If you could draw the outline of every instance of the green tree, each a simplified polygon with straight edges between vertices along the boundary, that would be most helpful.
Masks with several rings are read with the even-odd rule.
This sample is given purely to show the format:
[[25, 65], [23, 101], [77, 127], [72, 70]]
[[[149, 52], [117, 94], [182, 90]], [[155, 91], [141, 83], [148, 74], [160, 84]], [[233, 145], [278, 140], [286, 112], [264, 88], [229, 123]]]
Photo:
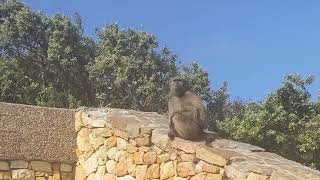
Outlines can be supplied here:
[[320, 116], [319, 114], [313, 118], [307, 123], [306, 122], [305, 129], [299, 135], [297, 139], [298, 141], [299, 152], [301, 153], [302, 162], [307, 165], [317, 169], [320, 169]]
[[0, 62], [1, 60], [0, 73], [1, 84], [0, 91], [1, 95], [0, 100], [4, 100], [8, 102], [13, 102], [31, 104], [36, 104], [37, 95], [40, 90], [38, 82], [34, 81], [34, 77], [39, 78], [38, 69], [39, 63], [44, 61], [46, 53], [46, 40], [45, 35], [47, 27], [46, 17], [39, 13], [33, 12], [28, 8], [24, 6], [20, 1], [9, 0], [4, 2], [0, 7], [1, 14], [0, 35]]
[[92, 84], [89, 83], [89, 75], [86, 69], [86, 65], [91, 61], [93, 61], [95, 54], [95, 44], [91, 39], [82, 36], [81, 24], [80, 24], [78, 15], [75, 23], [68, 18], [61, 14], [57, 14], [50, 18], [50, 27], [48, 37], [48, 41], [47, 58], [41, 73], [42, 73], [44, 80], [42, 82], [46, 83], [47, 91], [44, 91], [39, 102], [45, 105], [48, 102], [57, 102], [62, 104], [53, 105], [56, 106], [67, 107], [81, 105], [90, 105], [93, 98], [93, 92], [91, 88]]
[[0, 36], [0, 81], [1, 86], [0, 89], [0, 100], [10, 102], [59, 107], [68, 107], [80, 104], [88, 105], [91, 92], [88, 83], [88, 74], [85, 68], [86, 64], [94, 58], [94, 42], [83, 36], [79, 25], [80, 19], [76, 18], [75, 22], [65, 16], [58, 14], [52, 17], [48, 17], [38, 12], [33, 11], [24, 5], [19, 1], [11, 0], [4, 1], [0, 8], [1, 13]]
[[264, 119], [263, 119], [266, 113], [266, 112], [263, 105], [259, 103], [252, 102], [247, 104], [244, 113], [239, 116], [232, 116], [226, 117], [223, 121], [219, 121], [218, 124], [219, 127], [224, 130], [225, 133], [230, 137], [235, 140], [239, 140], [244, 142], [248, 142], [252, 144], [261, 145], [259, 146], [263, 145], [263, 134], [261, 137], [261, 130], [263, 126]]
[[218, 127], [218, 123], [223, 120], [225, 119], [226, 114], [226, 110], [228, 102], [229, 94], [227, 90], [227, 83], [228, 82], [224, 81], [220, 88], [216, 90], [212, 90], [209, 92], [207, 104], [208, 115], [209, 119], [208, 118], [209, 127], [211, 130], [219, 132], [221, 134], [223, 134], [222, 130]]
[[312, 76], [303, 79], [301, 76], [293, 74], [285, 76], [282, 85], [268, 96], [263, 103], [252, 103], [248, 105], [242, 117], [237, 117], [227, 118], [219, 125], [234, 139], [244, 141], [264, 147], [269, 151], [275, 152], [293, 160], [303, 162], [303, 158], [300, 154], [298, 136], [304, 132], [306, 126], [311, 120], [314, 117], [315, 113], [309, 92], [306, 90], [306, 86], [312, 84], [314, 77]]
[[167, 97], [169, 90], [168, 83], [170, 78], [176, 74], [176, 56], [170, 53], [167, 47], [159, 49], [155, 36], [148, 33], [131, 29], [122, 29], [116, 24], [112, 24], [100, 29], [97, 33], [98, 34], [97, 51], [97, 56], [94, 62], [88, 66], [89, 73], [92, 80], [96, 86], [96, 98], [101, 106], [108, 106], [122, 108], [128, 108], [146, 111], [155, 111], [162, 112], [166, 110], [167, 104]]
[[193, 91], [200, 96], [205, 102], [209, 100], [209, 96], [210, 88], [209, 83], [208, 72], [199, 65], [199, 63], [195, 62], [190, 63], [192, 64], [183, 64], [178, 70], [178, 75], [187, 80], [188, 80], [191, 85]]

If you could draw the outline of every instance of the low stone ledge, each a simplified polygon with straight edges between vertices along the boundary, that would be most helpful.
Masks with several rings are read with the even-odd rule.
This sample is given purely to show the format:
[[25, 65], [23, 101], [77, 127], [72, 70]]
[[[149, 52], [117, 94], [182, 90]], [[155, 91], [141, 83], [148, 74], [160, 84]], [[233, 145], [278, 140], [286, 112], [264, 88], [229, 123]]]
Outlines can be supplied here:
[[289, 179], [320, 179], [320, 172], [309, 168], [275, 154], [267, 152], [262, 148], [248, 144], [224, 139], [217, 139], [208, 145], [203, 142], [193, 142], [177, 138], [170, 140], [168, 136], [168, 121], [166, 117], [155, 113], [146, 113], [135, 111], [109, 108], [105, 109], [96, 109], [88, 108], [80, 110], [76, 116], [77, 119], [76, 128], [78, 139], [78, 155], [79, 159], [75, 174], [77, 180], [106, 179], [114, 180], [119, 179], [126, 180], [135, 179], [139, 180], [150, 179], [162, 179], [181, 180], [185, 179], [196, 180], [213, 180], [232, 179], [247, 180], [270, 179], [276, 180]]
[[22, 160], [16, 159], [18, 160], [0, 160], [0, 180], [7, 180], [11, 179], [24, 180], [34, 180], [34, 179], [38, 180], [43, 179], [43, 180], [47, 179], [52, 180], [73, 180], [75, 172], [74, 164], [62, 163], [57, 162], [37, 161], [32, 161]]

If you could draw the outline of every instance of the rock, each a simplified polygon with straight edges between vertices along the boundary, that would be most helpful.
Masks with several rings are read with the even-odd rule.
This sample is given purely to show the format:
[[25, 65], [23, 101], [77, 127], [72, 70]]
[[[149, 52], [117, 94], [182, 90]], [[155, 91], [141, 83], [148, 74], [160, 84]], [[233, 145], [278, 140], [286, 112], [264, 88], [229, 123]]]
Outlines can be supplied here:
[[198, 173], [202, 173], [203, 171], [203, 165], [200, 163], [204, 161], [199, 161], [195, 166], [195, 172]]
[[150, 147], [145, 146], [141, 146], [140, 148], [139, 146], [139, 151], [146, 152], [148, 152], [150, 149]]
[[108, 160], [106, 163], [106, 168], [107, 172], [112, 174], [116, 174], [116, 168], [118, 163], [116, 161], [112, 160]]
[[9, 166], [8, 162], [4, 161], [0, 161], [0, 170], [8, 171], [9, 170]]
[[116, 129], [115, 128], [114, 135], [114, 136], [122, 138], [126, 140], [128, 140], [128, 136], [127, 132]]
[[225, 167], [225, 172], [228, 178], [233, 179], [242, 180], [246, 180], [246, 176], [247, 177], [249, 173], [247, 172], [240, 171], [238, 168], [235, 167], [237, 166], [229, 165]]
[[18, 179], [29, 180], [33, 180], [35, 179], [35, 175], [33, 170], [25, 169], [20, 169], [16, 170], [12, 170], [12, 179]]
[[153, 164], [148, 168], [147, 173], [147, 179], [158, 179], [160, 176], [160, 165], [158, 164]]
[[218, 174], [213, 174], [209, 173], [209, 175], [208, 173], [205, 179], [206, 180], [222, 180], [223, 179], [222, 175]]
[[192, 162], [196, 162], [197, 160], [195, 156], [195, 154], [184, 154], [186, 153], [180, 155], [181, 161]]
[[195, 164], [192, 162], [182, 162], [178, 164], [177, 169], [178, 175], [181, 177], [186, 177], [195, 175]]
[[103, 166], [101, 165], [105, 165], [105, 164], [108, 159], [108, 150], [109, 150], [107, 146], [101, 146], [96, 153], [97, 161], [98, 165]]
[[197, 148], [196, 153], [196, 157], [209, 163], [217, 165], [222, 167], [226, 165], [228, 162], [230, 158], [230, 157], [238, 155], [234, 152], [224, 149], [211, 148], [206, 146], [201, 146]]
[[171, 144], [172, 148], [181, 150], [187, 153], [194, 154], [196, 151], [197, 147], [198, 147], [205, 144], [205, 142], [204, 141], [198, 142], [190, 141], [179, 138], [175, 137]]
[[106, 177], [104, 177], [106, 173], [106, 167], [104, 166], [98, 166], [98, 168], [95, 174], [95, 178], [101, 180], [99, 179], [103, 179]]
[[98, 166], [97, 155], [96, 153], [95, 153], [86, 160], [83, 165], [85, 171], [85, 175], [87, 176], [96, 171]]
[[[85, 180], [86, 179], [86, 175], [84, 170], [82, 166], [81, 165], [77, 165], [79, 166], [76, 166], [75, 171], [75, 179], [78, 180]], [[59, 179], [55, 179], [53, 180], [57, 180]], [[60, 175], [59, 176], [60, 178]]]
[[172, 160], [176, 160], [177, 158], [177, 152], [174, 152], [170, 154], [170, 159]]
[[107, 157], [107, 153], [106, 155], [105, 153], [106, 157], [103, 157], [101, 156], [97, 158], [98, 165], [101, 166], [106, 164], [108, 158]]
[[89, 175], [86, 180], [96, 180], [95, 174], [93, 173]]
[[115, 152], [114, 160], [116, 161], [120, 161], [126, 159], [127, 155], [127, 152], [122, 150]]
[[[118, 177], [117, 180], [135, 180], [137, 179], [131, 176], [127, 175], [123, 177]], [[109, 180], [109, 179], [108, 178], [108, 180]], [[111, 180], [111, 179], [110, 178], [110, 180]]]
[[108, 128], [93, 128], [95, 129], [91, 129], [91, 135], [92, 133], [94, 137], [100, 137], [107, 138], [112, 136], [112, 130]]
[[91, 125], [93, 129], [94, 128], [104, 128], [106, 125], [106, 121], [104, 120], [93, 120]]
[[258, 174], [252, 172], [248, 175], [247, 180], [268, 180], [269, 178], [270, 177]]
[[[243, 172], [254, 172], [258, 174], [269, 176], [275, 171], [277, 171], [278, 170], [271, 166], [266, 166], [263, 161], [260, 164], [258, 159], [256, 162], [248, 161], [247, 158], [232, 158], [230, 159], [231, 163], [230, 164], [234, 166], [238, 165], [238, 169]], [[278, 167], [280, 168], [281, 166], [279, 165]]]
[[127, 159], [128, 171], [129, 175], [135, 176], [136, 163], [135, 165], [134, 161], [134, 157], [128, 157]]
[[222, 148], [235, 149], [239, 149], [248, 151], [257, 152], [261, 152], [265, 151], [264, 149], [259, 147], [255, 146], [245, 143], [233, 141], [225, 139], [217, 139], [211, 143], [210, 146], [213, 147]]
[[35, 180], [46, 180], [46, 178], [44, 177], [36, 177]]
[[116, 176], [123, 176], [128, 174], [128, 169], [127, 162], [126, 160], [122, 160], [117, 164], [116, 169]]
[[89, 151], [80, 153], [79, 149], [76, 149], [76, 154], [78, 157], [78, 161], [82, 163], [87, 160], [90, 156], [93, 156], [91, 155], [95, 152], [94, 151], [92, 147]]
[[155, 163], [157, 159], [157, 154], [154, 152], [148, 152], [144, 154], [143, 160], [145, 164], [149, 165]]
[[104, 145], [105, 145], [110, 148], [115, 147], [117, 143], [117, 137], [113, 136], [112, 136], [108, 138], [104, 141]]
[[143, 137], [139, 137], [135, 138], [135, 140], [137, 144], [137, 146], [149, 146], [151, 142], [150, 136], [148, 135], [144, 135]]
[[127, 141], [121, 138], [117, 138], [117, 149], [120, 150], [126, 150], [127, 146]]
[[90, 133], [89, 136], [89, 141], [91, 145], [91, 147], [95, 150], [97, 150], [100, 146], [104, 145], [104, 143], [105, 139], [103, 137], [97, 136], [92, 133]]
[[31, 161], [31, 167], [33, 170], [40, 171], [48, 172], [52, 172], [52, 168], [50, 163], [43, 161]]
[[142, 152], [138, 151], [140, 152], [135, 152], [134, 154], [134, 158], [135, 164], [140, 165], [138, 164], [143, 164], [143, 162], [144, 152]]
[[280, 172], [275, 172], [271, 175], [270, 180], [299, 180], [302, 178], [298, 177], [284, 173]]
[[146, 176], [147, 170], [147, 165], [138, 165], [136, 168], [136, 179], [139, 180], [144, 180]]
[[60, 163], [54, 162], [56, 163], [53, 163], [51, 164], [53, 172], [59, 172], [60, 170]]
[[156, 152], [158, 156], [159, 155], [163, 153], [163, 150], [157, 146], [153, 145], [152, 147], [152, 151]]
[[77, 111], [75, 114], [75, 131], [77, 132], [83, 127], [84, 127], [82, 120], [82, 111]]
[[62, 172], [60, 173], [61, 177], [61, 180], [72, 180], [73, 178], [72, 177], [72, 173], [66, 173]]
[[128, 153], [134, 153], [138, 151], [138, 148], [130, 144], [129, 145], [128, 143], [126, 148]]
[[162, 154], [157, 156], [157, 163], [160, 164], [164, 162], [166, 162], [170, 161], [170, 156], [171, 158], [170, 154], [166, 153], [167, 154]]
[[[10, 172], [6, 171], [2, 171], [1, 173], [0, 171], [0, 179], [2, 180], [6, 180], [11, 179], [11, 175]], [[26, 178], [26, 180], [31, 180], [31, 178], [29, 179]]]
[[82, 112], [81, 115], [81, 120], [83, 124], [83, 126], [90, 127], [91, 127], [92, 122], [92, 118], [91, 120], [89, 113], [88, 115], [89, 112]]
[[225, 175], [225, 169], [221, 168], [220, 169], [219, 174], [223, 175], [224, 177]]
[[115, 155], [117, 151], [117, 148], [116, 147], [112, 147], [112, 148], [108, 150], [107, 155], [107, 156], [109, 159], [113, 159], [114, 160]]
[[42, 176], [48, 176], [48, 173], [41, 171], [35, 171], [35, 175], [36, 177], [39, 176], [37, 177]]
[[[59, 172], [54, 172], [52, 178], [52, 180], [61, 180], [61, 177]], [[74, 176], [77, 177], [76, 180], [85, 180], [86, 178], [84, 174], [84, 177], [82, 177], [79, 175]], [[50, 180], [50, 178], [48, 179]]]
[[29, 164], [27, 161], [19, 160], [13, 160], [15, 161], [11, 161], [10, 164], [10, 169], [27, 169]]
[[151, 138], [151, 142], [163, 150], [166, 150], [169, 142], [170, 140], [170, 139], [167, 134], [168, 134], [168, 130], [156, 129], [154, 130], [153, 130]]
[[207, 175], [206, 173], [200, 173], [196, 175], [191, 177], [190, 180], [205, 180], [205, 179]]
[[171, 178], [169, 179], [176, 180], [188, 180], [188, 178], [176, 177]]
[[160, 180], [168, 179], [169, 178], [175, 176], [175, 171], [173, 161], [169, 161], [169, 162], [161, 164], [160, 169]]
[[129, 158], [133, 160], [134, 163], [134, 154], [130, 153], [126, 153], [127, 159], [129, 159]]
[[140, 128], [139, 124], [131, 124], [130, 127], [131, 128], [127, 130], [127, 132], [130, 138], [134, 138], [139, 137], [140, 133], [139, 135], [140, 129]]
[[129, 142], [131, 145], [136, 147], [137, 145], [136, 141], [133, 139], [129, 139]]
[[72, 172], [72, 165], [63, 163], [61, 163], [60, 167], [60, 171], [63, 172]]
[[77, 144], [78, 150], [79, 150], [81, 154], [85, 152], [89, 152], [92, 148], [89, 140], [89, 132], [88, 128], [83, 128], [78, 132], [77, 137]]
[[212, 165], [207, 163], [204, 163], [202, 170], [205, 172], [216, 174], [220, 173], [220, 168], [217, 166]]
[[153, 129], [149, 127], [141, 127], [140, 130], [140, 135], [145, 135], [146, 134], [151, 135], [152, 133], [152, 131]]
[[113, 174], [107, 174], [103, 177], [105, 177], [105, 180], [116, 180], [116, 176]]
[[132, 121], [136, 121], [135, 120], [134, 118], [120, 115], [113, 115], [109, 118], [111, 119], [111, 123], [113, 128], [118, 129], [123, 131], [127, 131], [128, 122]]

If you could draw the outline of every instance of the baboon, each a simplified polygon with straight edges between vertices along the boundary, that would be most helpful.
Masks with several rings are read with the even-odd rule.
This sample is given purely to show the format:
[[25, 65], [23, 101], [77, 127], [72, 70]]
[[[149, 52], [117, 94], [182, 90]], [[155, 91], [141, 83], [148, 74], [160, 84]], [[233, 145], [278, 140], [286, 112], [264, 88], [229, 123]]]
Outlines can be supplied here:
[[185, 80], [178, 77], [174, 77], [170, 82], [170, 96], [168, 104], [169, 118], [169, 131], [168, 136], [172, 139], [175, 137], [179, 137], [188, 140], [197, 140], [204, 139], [208, 142], [213, 140], [213, 137], [210, 132], [206, 131], [207, 125], [205, 110], [204, 106], [200, 97], [190, 90], [189, 83]]

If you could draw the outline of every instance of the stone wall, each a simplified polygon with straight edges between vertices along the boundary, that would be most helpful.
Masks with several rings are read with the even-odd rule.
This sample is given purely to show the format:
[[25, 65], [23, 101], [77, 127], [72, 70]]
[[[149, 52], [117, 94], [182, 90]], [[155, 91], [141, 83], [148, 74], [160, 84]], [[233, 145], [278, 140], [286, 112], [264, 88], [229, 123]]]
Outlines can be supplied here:
[[74, 179], [73, 168], [77, 162], [76, 151], [76, 139], [74, 115], [75, 111], [66, 109], [50, 108], [15, 104], [5, 103], [0, 103], [0, 179], [39, 180], [45, 179], [56, 180], [70, 180]]
[[73, 164], [61, 163], [52, 163], [44, 161], [36, 161], [14, 160], [6, 160], [8, 161], [1, 160], [0, 163], [0, 179], [3, 180], [13, 179], [18, 180], [73, 180], [74, 178], [74, 171]]
[[77, 155], [79, 159], [76, 167], [75, 180], [129, 180], [133, 179], [142, 180], [146, 179], [197, 180], [219, 180], [223, 179], [244, 180], [285, 180], [320, 179], [320, 172], [311, 169], [300, 164], [286, 159], [278, 155], [264, 151], [264, 149], [244, 143], [236, 142], [224, 139], [218, 139], [207, 145], [203, 142], [192, 142], [177, 138], [172, 141], [167, 136], [168, 129], [167, 124], [167, 120], [164, 116], [154, 113], [144, 113], [130, 110], [110, 109], [89, 109], [79, 110], [75, 116], [75, 126], [77, 133]]

